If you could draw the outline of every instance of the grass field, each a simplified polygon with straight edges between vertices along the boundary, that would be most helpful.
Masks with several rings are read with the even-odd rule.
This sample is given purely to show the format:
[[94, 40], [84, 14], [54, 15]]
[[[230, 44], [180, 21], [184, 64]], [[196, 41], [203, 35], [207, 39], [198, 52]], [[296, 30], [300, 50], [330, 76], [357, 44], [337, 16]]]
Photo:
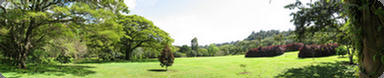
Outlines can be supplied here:
[[[274, 57], [252, 58], [246, 58], [242, 55], [230, 56], [208, 57], [184, 58], [176, 58], [175, 63], [165, 72], [156, 70], [162, 69], [159, 64], [159, 62], [154, 59], [146, 62], [127, 62], [93, 63], [77, 64], [55, 65], [48, 65], [41, 67], [36, 67], [30, 66], [29, 70], [20, 70], [5, 66], [0, 66], [0, 71], [6, 78], [333, 78], [338, 77], [345, 78], [349, 78], [353, 77], [354, 71], [352, 66], [344, 65], [342, 61], [347, 61], [347, 58], [340, 58], [337, 56], [314, 58], [307, 58], [303, 59], [297, 58], [297, 52], [288, 52], [280, 56]], [[241, 63], [245, 65], [245, 67], [240, 67]]]

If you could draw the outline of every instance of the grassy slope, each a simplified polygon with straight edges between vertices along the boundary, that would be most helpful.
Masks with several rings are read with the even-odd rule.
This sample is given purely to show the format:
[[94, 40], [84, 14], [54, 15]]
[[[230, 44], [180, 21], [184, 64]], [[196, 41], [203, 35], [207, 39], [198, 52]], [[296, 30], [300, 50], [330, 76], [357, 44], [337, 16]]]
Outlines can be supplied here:
[[[344, 73], [327, 73], [325, 72], [340, 71], [344, 70], [337, 70], [334, 68], [345, 68], [343, 67], [338, 67], [334, 65], [329, 67], [316, 66], [322, 63], [327, 62], [333, 64], [337, 64], [333, 62], [347, 60], [347, 58], [339, 58], [336, 56], [316, 58], [315, 59], [311, 58], [301, 59], [297, 58], [297, 52], [288, 52], [283, 55], [275, 57], [251, 58], [246, 58], [242, 55], [232, 56], [210, 57], [186, 58], [177, 58], [173, 66], [169, 68], [169, 72], [160, 72], [148, 71], [154, 69], [162, 69], [157, 61], [147, 62], [140, 62], [118, 63], [106, 63], [98, 64], [94, 63], [88, 64], [76, 64], [66, 65], [67, 67], [60, 68], [63, 70], [42, 71], [38, 73], [2, 72], [6, 77], [10, 77], [45, 78], [75, 78], [79, 77], [84, 78], [84, 77], [89, 78], [243, 78], [247, 77], [254, 78], [271, 78], [276, 77], [280, 74], [280, 77], [309, 77], [313, 76], [318, 77], [322, 77], [325, 75], [329, 74], [334, 77], [335, 74], [346, 74]], [[238, 74], [244, 70], [240, 66], [240, 64], [245, 64], [248, 72], [248, 74]], [[318, 69], [312, 69], [310, 68], [320, 68]], [[312, 70], [321, 70], [319, 71], [314, 71]], [[309, 71], [306, 69], [310, 69]], [[308, 67], [313, 66], [315, 67]], [[306, 74], [308, 75], [301, 75]]]

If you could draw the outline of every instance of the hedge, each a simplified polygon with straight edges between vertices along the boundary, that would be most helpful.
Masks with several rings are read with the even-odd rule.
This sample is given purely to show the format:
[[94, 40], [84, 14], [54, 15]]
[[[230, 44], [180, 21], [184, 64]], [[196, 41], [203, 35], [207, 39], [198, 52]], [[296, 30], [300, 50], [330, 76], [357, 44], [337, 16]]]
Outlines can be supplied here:
[[319, 57], [328, 56], [335, 55], [336, 53], [336, 49], [338, 46], [338, 44], [334, 44], [334, 43], [332, 44], [316, 45], [304, 45], [300, 50], [298, 57], [302, 58], [309, 57]]
[[299, 51], [300, 49], [301, 48], [305, 45], [302, 43], [293, 43], [291, 44], [283, 45], [281, 46], [287, 50], [285, 51]]
[[283, 54], [285, 50], [286, 49], [279, 45], [275, 45], [273, 46], [261, 47], [257, 48], [253, 48], [248, 51], [245, 55], [245, 57], [266, 57], [277, 56]]

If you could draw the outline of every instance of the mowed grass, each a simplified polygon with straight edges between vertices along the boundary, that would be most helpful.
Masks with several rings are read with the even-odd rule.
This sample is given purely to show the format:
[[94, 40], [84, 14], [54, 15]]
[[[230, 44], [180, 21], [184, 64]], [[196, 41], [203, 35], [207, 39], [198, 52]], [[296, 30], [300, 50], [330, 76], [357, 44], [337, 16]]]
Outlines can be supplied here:
[[[20, 70], [14, 70], [8, 69], [6, 70], [0, 69], [0, 73], [4, 75], [9, 78], [15, 77], [26, 78], [271, 78], [282, 77], [293, 78], [291, 77], [300, 78], [319, 78], [342, 77], [340, 78], [352, 77], [353, 73], [349, 72], [352, 67], [344, 65], [339, 61], [347, 61], [347, 58], [340, 58], [337, 56], [324, 57], [316, 58], [308, 58], [302, 59], [297, 57], [297, 51], [295, 52], [288, 52], [280, 56], [272, 57], [250, 58], [246, 58], [242, 55], [230, 56], [206, 57], [180, 58], [176, 58], [173, 66], [169, 67], [169, 70], [165, 72], [157, 71], [150, 71], [153, 70], [164, 69], [160, 66], [158, 61], [140, 62], [132, 62], [98, 63], [76, 64], [68, 64], [60, 66], [46, 67], [46, 69], [42, 69], [38, 68], [34, 69], [35, 72], [28, 71], [24, 72], [20, 72]], [[245, 67], [240, 67], [241, 63], [245, 65]], [[247, 70], [244, 73], [244, 68]]]

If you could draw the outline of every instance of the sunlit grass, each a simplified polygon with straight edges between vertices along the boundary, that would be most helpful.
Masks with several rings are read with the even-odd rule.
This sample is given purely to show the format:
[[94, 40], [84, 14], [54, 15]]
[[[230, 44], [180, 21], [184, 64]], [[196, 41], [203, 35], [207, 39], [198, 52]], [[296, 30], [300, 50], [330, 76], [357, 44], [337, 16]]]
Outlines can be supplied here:
[[[281, 77], [289, 77], [291, 76], [281, 76], [284, 75], [291, 75], [288, 70], [293, 69], [298, 69], [311, 66], [322, 66], [321, 63], [332, 63], [334, 68], [337, 61], [347, 61], [347, 58], [339, 58], [336, 56], [325, 57], [315, 58], [307, 58], [303, 59], [297, 58], [297, 52], [288, 52], [280, 56], [273, 57], [251, 58], [246, 58], [242, 55], [230, 56], [206, 57], [186, 58], [176, 58], [175, 63], [170, 67], [168, 71], [164, 72], [160, 71], [149, 71], [152, 70], [162, 69], [157, 61], [141, 62], [129, 62], [107, 63], [97, 63], [75, 64], [66, 64], [69, 66], [76, 66], [70, 71], [71, 67], [65, 67], [65, 71], [56, 70], [52, 71], [38, 71], [41, 73], [31, 73], [31, 71], [25, 72], [20, 72], [5, 70], [0, 70], [0, 72], [7, 77], [38, 78], [248, 78], [273, 78], [278, 76]], [[313, 70], [320, 70], [318, 69], [307, 70], [303, 69], [303, 72], [291, 73], [294, 75], [290, 77], [296, 77], [295, 73], [296, 74], [306, 74], [309, 76], [302, 76], [305, 77], [311, 76]], [[244, 64], [246, 69], [247, 73], [240, 73], [245, 70], [239, 65]], [[340, 77], [340, 75], [334, 75], [332, 73], [328, 73], [333, 77]], [[323, 75], [325, 74], [322, 71], [318, 74]], [[333, 72], [331, 71], [324, 70], [324, 72]], [[85, 68], [78, 67], [83, 65]], [[75, 73], [82, 73], [80, 75]], [[318, 75], [316, 72], [314, 76]], [[323, 67], [317, 67], [320, 68], [325, 68]]]

